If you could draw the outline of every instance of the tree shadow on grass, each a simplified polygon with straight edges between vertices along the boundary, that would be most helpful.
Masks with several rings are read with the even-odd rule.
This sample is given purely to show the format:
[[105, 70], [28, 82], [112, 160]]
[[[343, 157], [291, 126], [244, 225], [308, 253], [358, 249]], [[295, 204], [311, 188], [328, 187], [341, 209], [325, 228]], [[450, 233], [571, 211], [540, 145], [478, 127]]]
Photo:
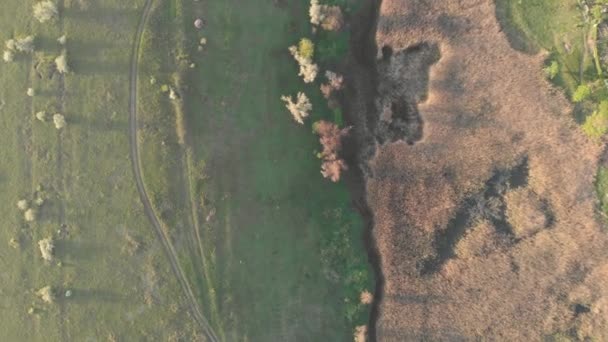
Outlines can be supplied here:
[[495, 5], [496, 11], [495, 11], [497, 19], [502, 31], [505, 33], [506, 37], [509, 42], [511, 47], [516, 50], [529, 55], [537, 55], [540, 51], [538, 45], [532, 42], [525, 32], [516, 26], [513, 22], [513, 14], [510, 5], [511, 1], [496, 1]]
[[70, 116], [68, 119], [68, 125], [80, 125], [85, 126], [94, 130], [101, 131], [122, 131], [127, 132], [128, 128], [128, 122], [119, 121], [117, 120], [104, 117], [99, 117], [87, 118], [79, 116]]
[[[127, 296], [114, 291], [107, 290], [101, 289], [87, 289], [83, 288], [69, 289], [61, 289], [61, 296], [67, 301], [77, 303], [99, 302], [112, 303], [116, 303], [128, 301], [130, 297]], [[67, 290], [71, 291], [71, 294], [69, 298], [64, 297]]]
[[61, 239], [55, 241], [55, 247], [54, 252], [56, 257], [60, 260], [66, 260], [64, 259], [75, 261], [87, 259], [92, 259], [96, 258], [96, 256], [106, 252], [101, 246], [101, 245], [88, 242], [78, 242], [67, 240]]
[[89, 23], [91, 22], [106, 25], [114, 25], [117, 21], [120, 22], [129, 23], [140, 14], [138, 9], [125, 9], [107, 8], [97, 7], [84, 10], [73, 8], [66, 8], [61, 12], [63, 17], [73, 20], [81, 20]]

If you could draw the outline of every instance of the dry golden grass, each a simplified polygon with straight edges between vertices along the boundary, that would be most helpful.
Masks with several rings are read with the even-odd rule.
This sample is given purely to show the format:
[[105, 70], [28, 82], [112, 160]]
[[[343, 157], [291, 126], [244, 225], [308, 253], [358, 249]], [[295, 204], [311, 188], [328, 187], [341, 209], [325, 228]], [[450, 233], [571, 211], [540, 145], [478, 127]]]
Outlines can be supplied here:
[[[542, 76], [544, 55], [525, 55], [511, 48], [496, 19], [494, 2], [490, 0], [383, 0], [375, 39], [379, 48], [390, 46], [394, 52], [388, 64], [381, 64], [380, 97], [376, 99], [376, 117], [391, 123], [390, 101], [414, 101], [424, 126], [422, 137], [411, 145], [401, 141], [378, 145], [362, 154], [370, 157], [366, 166], [368, 202], [374, 218], [374, 232], [381, 258], [385, 285], [377, 325], [377, 339], [383, 341], [497, 340], [504, 341], [539, 341], [550, 334], [574, 332], [582, 336], [608, 342], [607, 288], [605, 284], [608, 240], [597, 219], [593, 181], [601, 147], [585, 138], [571, 118], [572, 107], [560, 91], [553, 88]], [[496, 171], [511, 168], [525, 156], [529, 163], [529, 182], [523, 189], [506, 196], [508, 221], [514, 226], [514, 236], [505, 240], [505, 234], [488, 222], [467, 228], [468, 232], [453, 246], [456, 255], [431, 273], [421, 275], [421, 264], [439, 253], [434, 242], [437, 234], [443, 234], [465, 199], [481, 191]], [[441, 55], [438, 61], [423, 61], [399, 52], [421, 44], [436, 47]], [[587, 313], [575, 313], [576, 303], [590, 307]], [[553, 223], [548, 227], [548, 217], [543, 214], [543, 205], [550, 209]], [[354, 130], [368, 138], [377, 132], [366, 131], [359, 126]], [[365, 93], [366, 82], [355, 80], [355, 84]], [[421, 72], [431, 62], [427, 76]], [[362, 108], [359, 117], [368, 115]]]

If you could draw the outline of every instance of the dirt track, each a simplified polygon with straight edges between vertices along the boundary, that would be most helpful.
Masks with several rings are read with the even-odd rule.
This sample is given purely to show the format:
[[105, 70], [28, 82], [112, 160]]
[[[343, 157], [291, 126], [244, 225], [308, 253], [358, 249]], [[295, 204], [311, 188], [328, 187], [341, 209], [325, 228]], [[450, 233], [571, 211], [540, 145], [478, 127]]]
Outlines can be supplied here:
[[572, 107], [558, 89], [554, 89], [542, 76], [543, 55], [528, 56], [511, 48], [497, 20], [493, 0], [384, 0], [380, 7], [375, 40], [379, 51], [371, 79], [377, 79], [374, 92], [355, 76], [357, 96], [375, 95], [352, 100], [360, 105], [353, 114], [359, 139], [369, 147], [362, 152], [368, 204], [374, 219], [373, 234], [377, 242], [384, 281], [377, 325], [377, 341], [423, 341], [470, 340], [535, 341], [557, 334], [608, 341], [608, 286], [603, 279], [608, 279], [608, 240], [597, 213], [593, 181], [602, 147], [587, 140], [571, 118]]
[[143, 205], [146, 215], [153, 226], [158, 239], [161, 242], [169, 260], [171, 267], [182, 289], [191, 311], [193, 317], [203, 330], [207, 339], [212, 342], [219, 341], [213, 330], [208, 322], [201, 312], [196, 299], [192, 291], [178, 260], [177, 255], [169, 239], [162, 228], [161, 224], [152, 207], [151, 202], [147, 194], [143, 180], [141, 162], [139, 155], [139, 151], [137, 133], [138, 128], [137, 115], [137, 88], [140, 46], [145, 26], [151, 12], [153, 0], [147, 0], [144, 6], [141, 19], [137, 29], [133, 48], [130, 72], [129, 121], [129, 127], [131, 159], [138, 192]]

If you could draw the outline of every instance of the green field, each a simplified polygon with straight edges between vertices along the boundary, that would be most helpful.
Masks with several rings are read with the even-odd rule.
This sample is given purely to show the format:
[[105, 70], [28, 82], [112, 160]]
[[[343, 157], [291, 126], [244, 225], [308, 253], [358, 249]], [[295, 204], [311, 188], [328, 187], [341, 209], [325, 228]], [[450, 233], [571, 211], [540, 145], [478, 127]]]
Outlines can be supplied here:
[[[312, 121], [322, 118], [334, 119], [316, 85], [304, 85], [286, 48], [305, 36], [312, 36], [305, 4], [274, 5], [271, 0], [196, 2], [189, 0], [154, 0], [139, 54], [138, 135], [144, 184], [199, 306], [222, 341], [351, 341], [354, 326], [367, 323], [368, 308], [359, 303], [359, 293], [374, 288], [362, 239], [364, 224], [353, 207], [346, 185], [325, 180], [319, 174], [318, 139], [311, 132]], [[3, 40], [32, 34], [36, 36], [35, 54], [19, 54], [13, 63], [0, 63], [0, 113], [5, 134], [0, 136], [0, 195], [3, 201], [0, 247], [0, 302], [2, 341], [194, 341], [202, 339], [202, 332], [191, 316], [189, 305], [164, 250], [144, 212], [133, 175], [129, 139], [129, 77], [132, 52], [145, 1], [91, 0], [61, 1], [59, 19], [41, 25], [31, 16], [33, 1], [8, 0], [0, 16], [0, 36]], [[306, 90], [315, 108], [305, 127], [294, 123], [279, 97]], [[66, 48], [72, 73], [45, 75], [41, 62], [52, 60]], [[31, 204], [38, 196], [45, 199], [34, 222], [26, 222], [17, 202], [25, 198]], [[37, 241], [49, 237], [55, 240], [54, 260], [49, 263], [42, 260]], [[56, 296], [53, 304], [44, 303], [35, 292], [48, 284]], [[68, 126], [58, 131], [53, 125], [52, 114], [63, 113]], [[195, 16], [205, 17], [206, 27], [199, 32], [192, 27]], [[172, 102], [162, 85], [177, 89], [181, 99]], [[186, 126], [186, 140], [180, 145], [178, 121]], [[209, 41], [202, 51], [197, 51], [197, 44], [203, 36]], [[35, 119], [38, 111], [47, 111], [46, 122]], [[66, 33], [67, 45], [63, 47], [55, 40]], [[28, 98], [26, 90], [32, 87], [37, 95]]]
[[[166, 340], [179, 336], [194, 340], [196, 332], [162, 249], [152, 233], [135, 190], [129, 157], [128, 124], [128, 87], [130, 52], [143, 1], [66, 1], [59, 20], [41, 25], [31, 15], [32, 1], [7, 0], [0, 16], [0, 34], [3, 40], [22, 35], [36, 34], [36, 55], [19, 55], [14, 63], [0, 63], [0, 92], [2, 125], [5, 132], [0, 138], [3, 147], [0, 153], [0, 195], [3, 202], [0, 235], [0, 262], [2, 266], [0, 285], [0, 329], [3, 341], [56, 341], [117, 340], [123, 341]], [[37, 77], [35, 66], [40, 58], [57, 56], [62, 48], [55, 40], [67, 33], [67, 49], [73, 73], [63, 77], [56, 75], [51, 79]], [[25, 222], [23, 213], [15, 206], [19, 199], [33, 200], [37, 191], [45, 200], [34, 223]], [[36, 241], [47, 237], [55, 238], [55, 260], [49, 264], [42, 261]], [[54, 304], [45, 304], [34, 293], [46, 285], [52, 286], [57, 297]], [[56, 112], [64, 113], [68, 127], [58, 132], [49, 119]], [[34, 113], [47, 110], [47, 122], [36, 121]], [[28, 87], [34, 88], [37, 94], [31, 98], [25, 95]], [[8, 247], [12, 238], [20, 246]], [[73, 293], [68, 299], [63, 295], [68, 289]]]
[[[286, 49], [310, 31], [306, 6], [290, 5], [282, 8], [265, 1], [229, 1], [201, 4], [178, 1], [173, 4], [162, 4], [155, 9], [142, 53], [142, 65], [153, 67], [140, 75], [142, 120], [147, 126], [141, 131], [142, 153], [146, 181], [158, 214], [169, 229], [176, 228], [187, 235], [173, 234], [176, 244], [183, 246], [184, 263], [201, 299], [200, 303], [219, 336], [228, 341], [351, 340], [354, 326], [367, 323], [367, 308], [358, 303], [360, 291], [373, 287], [362, 240], [363, 224], [357, 213], [353, 210], [346, 187], [323, 179], [319, 172], [320, 162], [315, 156], [318, 140], [311, 132], [311, 123], [321, 118], [333, 118], [316, 85], [304, 86], [297, 76], [297, 68]], [[304, 128], [294, 123], [280, 99], [281, 95], [293, 94], [304, 89], [314, 101], [313, 117]], [[188, 142], [180, 145], [175, 120], [181, 110], [185, 113]], [[181, 99], [173, 103], [162, 89], [163, 84], [177, 89]], [[197, 15], [204, 17], [207, 25], [200, 31], [191, 29]], [[202, 51], [197, 51], [197, 44], [203, 36], [208, 42]], [[176, 85], [175, 78], [185, 83], [181, 88]]]

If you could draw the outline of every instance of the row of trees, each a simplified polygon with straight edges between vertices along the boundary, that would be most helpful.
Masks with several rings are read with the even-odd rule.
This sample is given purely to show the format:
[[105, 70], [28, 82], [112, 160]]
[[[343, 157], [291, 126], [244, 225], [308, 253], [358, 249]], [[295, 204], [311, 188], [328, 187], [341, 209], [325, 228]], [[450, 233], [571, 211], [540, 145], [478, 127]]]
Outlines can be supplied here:
[[[345, 161], [339, 157], [342, 138], [348, 134], [349, 129], [341, 129], [334, 123], [322, 120], [313, 124], [313, 132], [319, 136], [323, 151], [317, 155], [322, 161], [321, 174], [335, 183], [340, 179], [341, 172], [348, 169]], [[324, 4], [320, 4], [318, 0], [311, 0], [309, 11], [310, 21], [313, 26], [313, 33], [319, 28], [328, 31], [339, 31], [345, 25], [341, 7]], [[315, 52], [315, 45], [310, 38], [302, 38], [297, 45], [290, 46], [288, 50], [300, 67], [299, 74], [305, 83], [313, 83], [317, 78], [319, 71], [319, 66], [314, 62]], [[282, 96], [281, 99], [286, 103], [286, 107], [296, 122], [304, 125], [304, 120], [309, 116], [312, 109], [311, 101], [305, 93], [299, 91], [294, 101], [291, 96]], [[343, 76], [328, 70], [325, 74], [327, 82], [320, 85], [320, 91], [328, 101], [331, 108], [337, 108], [336, 94], [343, 88]]]

